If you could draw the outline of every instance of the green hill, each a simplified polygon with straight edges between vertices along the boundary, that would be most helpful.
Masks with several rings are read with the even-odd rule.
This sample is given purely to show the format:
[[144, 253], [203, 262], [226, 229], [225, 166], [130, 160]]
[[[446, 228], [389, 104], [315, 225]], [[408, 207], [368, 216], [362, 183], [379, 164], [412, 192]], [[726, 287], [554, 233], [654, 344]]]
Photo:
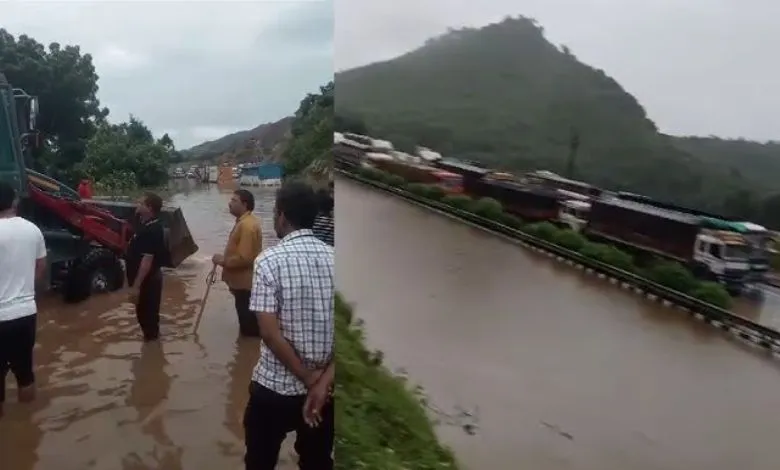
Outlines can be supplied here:
[[184, 160], [209, 160], [217, 158], [223, 155], [228, 155], [239, 161], [253, 156], [260, 151], [264, 154], [277, 158], [281, 153], [283, 144], [288, 138], [294, 117], [287, 117], [272, 123], [262, 124], [252, 129], [238, 132], [224, 136], [218, 139], [199, 144], [181, 152]]
[[[772, 175], [780, 175], [780, 152], [778, 146], [739, 141], [673, 137], [660, 134], [639, 102], [603, 71], [581, 63], [567, 48], [555, 46], [545, 39], [542, 27], [530, 18], [511, 18], [479, 29], [461, 28], [429, 40], [422, 47], [395, 59], [342, 72], [335, 76], [337, 123], [338, 130], [357, 130], [364, 125], [370, 133], [405, 145], [425, 145], [448, 155], [475, 160], [509, 170], [547, 169], [565, 173], [573, 135], [579, 138], [572, 176], [609, 188], [639, 192], [697, 208], [768, 222], [763, 205], [773, 189], [768, 182]], [[746, 169], [746, 152], [754, 169]]]

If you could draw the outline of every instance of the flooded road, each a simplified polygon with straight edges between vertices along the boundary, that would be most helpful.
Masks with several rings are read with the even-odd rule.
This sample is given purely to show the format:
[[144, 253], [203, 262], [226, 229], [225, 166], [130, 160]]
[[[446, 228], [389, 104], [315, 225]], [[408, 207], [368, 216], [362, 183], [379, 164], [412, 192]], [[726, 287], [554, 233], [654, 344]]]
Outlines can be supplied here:
[[780, 376], [777, 362], [690, 319], [678, 311], [665, 308], [487, 234], [340, 178], [337, 184], [337, 284], [365, 321], [369, 346], [383, 350], [388, 367], [406, 369], [412, 382], [422, 385], [438, 409], [476, 409], [479, 429], [474, 437], [455, 427], [441, 427], [440, 434], [468, 469], [600, 470], [609, 469], [656, 470], [767, 470], [777, 467], [777, 437], [780, 433]]
[[[199, 470], [243, 468], [243, 431], [241, 423], [251, 373], [260, 349], [256, 340], [240, 340], [232, 298], [223, 283], [213, 285], [197, 336], [191, 334], [205, 288], [205, 277], [211, 266], [211, 254], [220, 252], [234, 221], [226, 210], [233, 188], [201, 187], [180, 180], [170, 202], [181, 207], [200, 250], [173, 272], [166, 273], [162, 314], [162, 343], [143, 345], [131, 305], [126, 304], [123, 293], [95, 296], [79, 305], [64, 305], [57, 297], [47, 297], [40, 302], [39, 331], [36, 356], [39, 399], [31, 405], [16, 404], [14, 379], [8, 380], [11, 385], [4, 418], [0, 419], [0, 468], [12, 470]], [[257, 190], [257, 211], [263, 222], [265, 247], [275, 242], [270, 215], [273, 207], [273, 190]], [[282, 468], [289, 468], [290, 460], [286, 452]]]

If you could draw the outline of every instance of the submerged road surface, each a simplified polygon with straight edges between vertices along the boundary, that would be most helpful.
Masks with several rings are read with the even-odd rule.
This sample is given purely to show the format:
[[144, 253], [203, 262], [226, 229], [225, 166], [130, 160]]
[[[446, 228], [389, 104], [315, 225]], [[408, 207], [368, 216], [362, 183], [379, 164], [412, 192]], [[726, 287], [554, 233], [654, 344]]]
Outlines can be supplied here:
[[[36, 351], [39, 399], [31, 405], [16, 404], [13, 378], [4, 417], [0, 419], [0, 468], [6, 470], [230, 470], [243, 468], [243, 431], [241, 420], [248, 393], [248, 382], [260, 348], [256, 341], [238, 339], [238, 328], [231, 295], [221, 282], [213, 285], [198, 336], [191, 335], [205, 287], [205, 275], [211, 269], [210, 255], [221, 250], [234, 221], [226, 211], [232, 188], [192, 186], [186, 181], [179, 181], [171, 201], [181, 207], [201, 251], [165, 278], [161, 345], [142, 345], [132, 309], [122, 293], [94, 297], [79, 305], [64, 305], [57, 297], [49, 297], [40, 302], [38, 347]], [[270, 214], [273, 206], [273, 190], [257, 191], [258, 209], [264, 225], [266, 246], [275, 242]], [[287, 451], [279, 468], [292, 468]]]
[[440, 434], [469, 469], [598, 470], [768, 470], [778, 467], [777, 437], [780, 433], [780, 376], [776, 362], [670, 309], [666, 309], [480, 231], [343, 179], [337, 180], [337, 273], [339, 287], [365, 322], [370, 345], [383, 351], [389, 367], [406, 369], [412, 381], [422, 385], [437, 408], [477, 410], [479, 430], [472, 437], [453, 427], [441, 427]]

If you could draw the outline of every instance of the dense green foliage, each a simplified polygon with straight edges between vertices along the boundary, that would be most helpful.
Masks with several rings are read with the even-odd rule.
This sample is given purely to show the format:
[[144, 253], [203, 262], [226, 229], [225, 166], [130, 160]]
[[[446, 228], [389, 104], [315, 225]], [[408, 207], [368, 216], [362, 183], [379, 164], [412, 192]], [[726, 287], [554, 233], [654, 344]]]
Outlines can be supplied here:
[[77, 166], [78, 172], [87, 176], [101, 185], [122, 186], [129, 189], [135, 187], [153, 187], [164, 183], [168, 177], [167, 171], [169, 156], [172, 149], [172, 144], [166, 134], [159, 142], [155, 140], [150, 130], [140, 121], [132, 116], [129, 122], [117, 125], [101, 124], [87, 143], [85, 158]]
[[450, 156], [479, 161], [501, 169], [516, 171], [550, 169], [609, 189], [633, 191], [684, 205], [780, 227], [780, 198], [773, 178], [780, 173], [780, 145], [709, 138], [678, 138], [660, 134], [637, 100], [604, 72], [581, 63], [567, 47], [557, 47], [545, 39], [543, 28], [533, 20], [519, 16], [479, 29], [455, 29], [396, 59], [345, 71], [336, 75], [337, 97], [336, 130], [366, 133], [390, 140], [399, 146], [424, 145]]
[[78, 46], [62, 46], [55, 42], [46, 47], [26, 35], [15, 38], [4, 29], [0, 29], [0, 69], [14, 88], [20, 88], [39, 98], [40, 112], [37, 123], [44, 145], [34, 150], [27, 165], [71, 185], [84, 176], [92, 177], [100, 186], [113, 182], [124, 184], [156, 185], [165, 180], [168, 160], [175, 150], [172, 140], [166, 134], [156, 143], [148, 128], [132, 116], [127, 123], [112, 125], [107, 122], [109, 110], [101, 106], [97, 97], [98, 77], [90, 54], [83, 54]]
[[336, 468], [347, 470], [369, 469], [374, 470], [401, 470], [410, 469], [425, 470], [453, 469], [457, 467], [452, 454], [438, 443], [431, 424], [418, 397], [401, 379], [395, 377], [382, 366], [379, 355], [370, 353], [364, 346], [361, 329], [354, 323], [351, 308], [337, 296], [336, 309], [336, 334], [338, 346], [336, 350], [336, 367], [338, 376], [335, 392], [336, 416]]
[[456, 209], [469, 212], [518, 230], [537, 238], [578, 253], [585, 257], [643, 277], [669, 288], [722, 308], [730, 308], [732, 299], [721, 284], [696, 279], [688, 269], [676, 262], [662, 261], [639, 267], [631, 255], [614, 246], [590, 241], [581, 234], [566, 228], [560, 228], [549, 222], [541, 222], [526, 224], [520, 219], [504, 212], [499, 202], [488, 198], [475, 200], [465, 195], [445, 195], [441, 188], [414, 183], [407, 184], [396, 176], [376, 169], [367, 168], [358, 170], [361, 176], [395, 187], [405, 189], [419, 196], [447, 204]]
[[320, 93], [309, 93], [301, 102], [294, 119], [292, 126], [292, 136], [287, 145], [282, 156], [286, 175], [293, 176], [305, 173], [313, 177], [329, 177], [332, 171], [333, 120], [334, 108], [334, 84], [332, 81], [320, 88]]
[[223, 156], [238, 162], [250, 161], [260, 156], [276, 159], [280, 156], [283, 144], [287, 138], [290, 131], [293, 119], [292, 117], [286, 117], [278, 121], [271, 123], [262, 124], [252, 129], [241, 131], [227, 135], [215, 140], [205, 142], [182, 151], [180, 156], [184, 160], [215, 160]]

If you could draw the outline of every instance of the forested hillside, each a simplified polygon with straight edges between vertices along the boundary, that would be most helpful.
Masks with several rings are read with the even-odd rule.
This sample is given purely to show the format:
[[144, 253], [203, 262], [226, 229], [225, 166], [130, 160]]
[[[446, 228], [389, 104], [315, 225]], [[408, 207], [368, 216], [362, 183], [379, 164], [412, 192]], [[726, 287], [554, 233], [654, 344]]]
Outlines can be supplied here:
[[263, 124], [252, 129], [236, 132], [211, 141], [204, 142], [181, 152], [184, 159], [191, 160], [202, 160], [213, 159], [224, 155], [228, 155], [238, 161], [253, 157], [259, 152], [272, 157], [278, 157], [281, 153], [281, 143], [288, 138], [293, 118], [288, 116], [276, 122]]
[[364, 130], [407, 146], [418, 144], [436, 149], [447, 155], [476, 160], [496, 167], [519, 171], [544, 168], [563, 173], [606, 187], [637, 192], [708, 210], [780, 225], [780, 210], [775, 211], [771, 179], [780, 174], [780, 153], [778, 145], [713, 139], [683, 138], [661, 135], [638, 101], [604, 72], [582, 63], [566, 48], [555, 46], [545, 39], [542, 27], [531, 19], [519, 16], [479, 29], [455, 29], [396, 59], [349, 70], [336, 75], [336, 126], [341, 130]]

